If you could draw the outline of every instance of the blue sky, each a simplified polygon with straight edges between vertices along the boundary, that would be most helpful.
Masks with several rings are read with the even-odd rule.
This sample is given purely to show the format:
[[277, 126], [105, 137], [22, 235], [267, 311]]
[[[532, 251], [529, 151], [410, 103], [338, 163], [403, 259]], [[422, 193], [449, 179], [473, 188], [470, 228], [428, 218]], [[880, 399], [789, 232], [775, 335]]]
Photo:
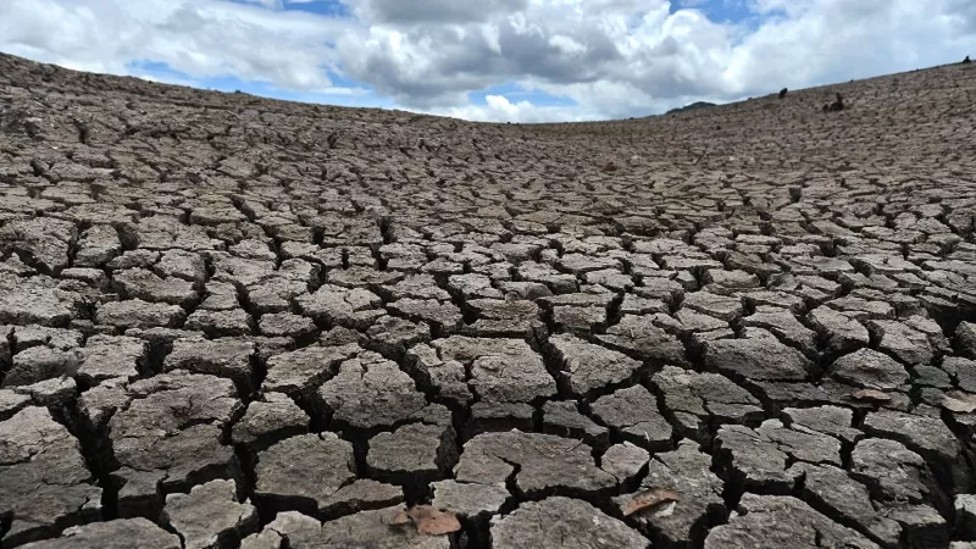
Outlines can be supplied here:
[[[716, 21], [739, 22], [750, 18], [754, 16], [750, 9], [750, 3], [746, 0], [680, 0], [671, 4], [672, 11], [685, 8], [699, 9]], [[287, 11], [301, 11], [320, 15], [335, 16], [346, 16], [350, 15], [348, 8], [342, 3], [337, 0], [318, 0], [309, 2], [289, 3], [280, 4], [280, 9]], [[232, 0], [239, 3], [246, 4], [262, 3], [257, 1], [243, 0]], [[266, 5], [274, 5], [272, 1]]]
[[[281, 9], [291, 11], [298, 11], [329, 16], [349, 16], [349, 11], [345, 5], [335, 0], [322, 0], [317, 1], [294, 3], [285, 3]], [[241, 3], [255, 3], [245, 0], [234, 0]]]
[[721, 102], [778, 91], [782, 87], [798, 88], [952, 62], [976, 53], [976, 2], [961, 0], [753, 0], [1, 0], [0, 5], [0, 51], [87, 71], [131, 75], [171, 83], [316, 103], [404, 109], [476, 120], [537, 122], [619, 118], [648, 115], [700, 100]]
[[212, 90], [228, 92], [243, 92], [264, 97], [303, 102], [358, 107], [394, 108], [396, 104], [390, 99], [377, 95], [369, 86], [349, 79], [330, 71], [326, 68], [321, 69], [342, 93], [330, 93], [296, 90], [278, 87], [268, 81], [254, 80], [245, 80], [233, 75], [222, 75], [199, 79], [174, 69], [165, 63], [147, 60], [134, 60], [126, 65], [126, 73], [135, 75], [161, 82], [185, 85]]
[[[370, 85], [347, 78], [342, 75], [323, 68], [336, 87], [356, 89], [358, 93], [340, 94], [305, 92], [279, 88], [266, 82], [242, 79], [228, 74], [199, 80], [174, 69], [165, 63], [148, 60], [136, 60], [127, 65], [128, 71], [165, 82], [187, 84], [227, 92], [240, 91], [256, 95], [288, 100], [349, 106], [395, 108], [397, 104], [392, 99], [378, 95]], [[471, 105], [486, 106], [488, 96], [504, 96], [515, 102], [527, 101], [534, 105], [571, 107], [577, 104], [571, 97], [553, 95], [537, 89], [525, 88], [513, 82], [509, 82], [468, 93], [467, 97]], [[348, 7], [338, 0], [316, 0], [297, 2], [290, 2], [278, 0], [229, 0], [244, 5], [264, 5], [278, 11], [308, 13], [330, 17], [347, 17], [351, 15]], [[735, 15], [736, 10], [722, 8], [719, 14], [723, 17]], [[724, 3], [717, 0], [716, 5]]]
[[712, 20], [718, 22], [725, 22], [738, 23], [756, 17], [750, 7], [750, 3], [746, 0], [684, 0], [672, 3], [672, 9], [675, 10], [684, 8], [693, 9], [698, 9], [704, 13]]

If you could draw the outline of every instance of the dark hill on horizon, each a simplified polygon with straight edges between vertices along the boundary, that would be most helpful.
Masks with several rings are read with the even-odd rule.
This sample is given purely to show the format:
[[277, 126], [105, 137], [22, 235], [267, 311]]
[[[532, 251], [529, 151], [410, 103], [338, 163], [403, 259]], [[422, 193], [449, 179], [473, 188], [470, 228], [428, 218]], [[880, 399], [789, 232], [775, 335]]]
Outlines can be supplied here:
[[694, 110], [699, 109], [713, 107], [718, 105], [710, 102], [702, 101], [698, 101], [693, 103], [680, 107], [668, 110], [665, 114], [672, 114]]

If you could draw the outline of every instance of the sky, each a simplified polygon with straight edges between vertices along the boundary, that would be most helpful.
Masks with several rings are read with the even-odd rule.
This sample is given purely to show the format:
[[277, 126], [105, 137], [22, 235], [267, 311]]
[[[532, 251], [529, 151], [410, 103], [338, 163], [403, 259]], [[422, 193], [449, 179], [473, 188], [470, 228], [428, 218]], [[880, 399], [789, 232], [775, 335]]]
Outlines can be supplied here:
[[953, 62], [976, 55], [976, 0], [491, 0], [0, 0], [0, 51], [79, 70], [134, 76], [162, 82], [324, 104], [392, 108], [484, 121], [533, 122], [617, 119], [655, 114], [696, 101], [726, 102], [753, 96]]

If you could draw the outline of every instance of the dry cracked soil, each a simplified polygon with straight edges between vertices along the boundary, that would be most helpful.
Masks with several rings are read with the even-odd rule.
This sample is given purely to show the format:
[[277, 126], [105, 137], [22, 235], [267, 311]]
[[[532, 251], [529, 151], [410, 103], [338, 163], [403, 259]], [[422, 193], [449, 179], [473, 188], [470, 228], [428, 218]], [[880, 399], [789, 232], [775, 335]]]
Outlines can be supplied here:
[[[629, 121], [535, 126], [470, 123], [401, 112], [305, 105], [85, 74], [0, 55], [0, 542], [4, 547], [485, 548], [976, 548], [976, 480], [973, 451], [976, 428], [976, 68], [956, 65], [765, 97], [725, 106]], [[822, 112], [837, 91], [845, 95], [845, 111]]]

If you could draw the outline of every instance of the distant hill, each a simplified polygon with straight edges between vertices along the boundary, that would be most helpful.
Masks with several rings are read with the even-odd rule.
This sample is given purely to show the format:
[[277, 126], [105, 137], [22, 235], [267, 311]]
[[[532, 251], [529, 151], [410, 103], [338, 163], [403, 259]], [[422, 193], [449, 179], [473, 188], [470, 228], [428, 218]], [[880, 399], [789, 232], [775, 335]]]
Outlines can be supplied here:
[[670, 114], [705, 108], [717, 106], [716, 104], [708, 102], [701, 101], [692, 103], [682, 107], [669, 110], [665, 114]]

